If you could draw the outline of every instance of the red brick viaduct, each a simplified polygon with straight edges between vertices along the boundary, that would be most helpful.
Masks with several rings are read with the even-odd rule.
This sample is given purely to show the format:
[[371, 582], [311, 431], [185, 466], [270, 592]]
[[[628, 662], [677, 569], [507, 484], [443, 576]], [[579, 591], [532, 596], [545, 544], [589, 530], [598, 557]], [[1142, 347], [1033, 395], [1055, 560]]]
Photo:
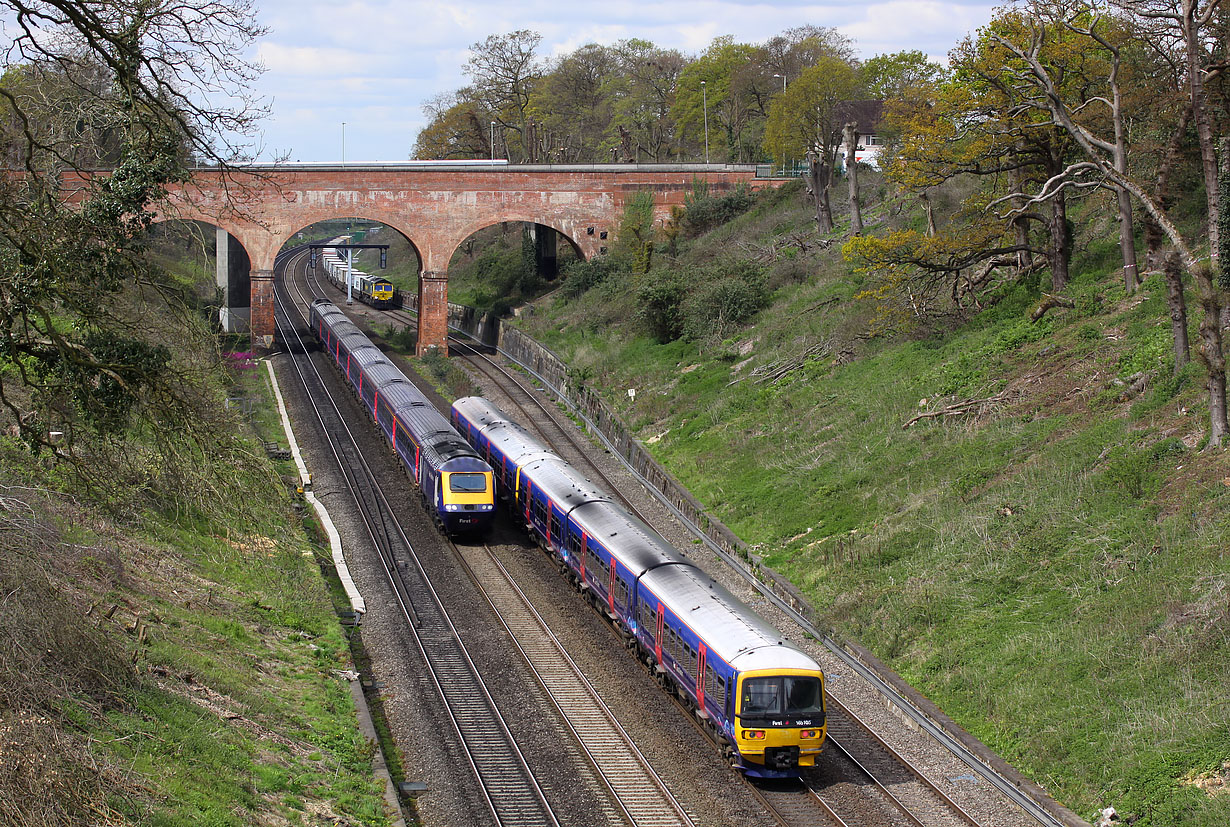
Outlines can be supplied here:
[[626, 202], [638, 191], [653, 192], [656, 221], [669, 217], [671, 206], [682, 204], [696, 182], [704, 182], [714, 194], [744, 183], [753, 188], [781, 183], [756, 176], [755, 165], [548, 165], [453, 164], [441, 162], [368, 165], [316, 165], [254, 166], [228, 171], [198, 169], [190, 182], [174, 192], [164, 218], [205, 221], [230, 233], [245, 249], [251, 263], [251, 333], [255, 344], [271, 346], [274, 332], [273, 270], [276, 253], [300, 230], [319, 221], [351, 217], [377, 221], [401, 232], [416, 248], [423, 266], [419, 282], [419, 354], [433, 347], [445, 349], [447, 334], [447, 267], [454, 252], [467, 237], [480, 229], [505, 221], [532, 222], [552, 228], [568, 239], [585, 259], [601, 253], [612, 241]]

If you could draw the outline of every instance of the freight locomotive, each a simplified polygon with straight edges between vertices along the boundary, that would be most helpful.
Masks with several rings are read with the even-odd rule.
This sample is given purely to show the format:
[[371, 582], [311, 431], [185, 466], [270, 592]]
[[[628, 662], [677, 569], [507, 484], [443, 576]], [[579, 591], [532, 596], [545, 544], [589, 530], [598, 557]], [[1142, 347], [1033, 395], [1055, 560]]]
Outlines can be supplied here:
[[816, 662], [689, 560], [660, 535], [618, 504], [486, 399], [468, 396], [453, 403], [450, 419], [456, 428], [491, 465], [502, 494], [516, 515], [600, 611], [606, 614], [627, 644], [649, 666], [660, 685], [686, 702], [735, 766], [751, 776], [772, 778], [797, 777], [801, 768], [813, 766], [826, 737], [824, 678]]
[[418, 487], [436, 521], [448, 534], [483, 534], [490, 528], [494, 518], [495, 483], [492, 469], [450, 425], [423, 394], [335, 305], [325, 299], [317, 299], [310, 307], [310, 327], [372, 418]]
[[[351, 266], [350, 273], [353, 292], [360, 300], [377, 308], [385, 308], [393, 305], [395, 292], [391, 282], [387, 278], [372, 275]], [[320, 260], [328, 281], [342, 291], [346, 292], [347, 266], [346, 258], [334, 247], [321, 248]], [[349, 236], [340, 236], [333, 239], [328, 243], [339, 245], [349, 242]]]

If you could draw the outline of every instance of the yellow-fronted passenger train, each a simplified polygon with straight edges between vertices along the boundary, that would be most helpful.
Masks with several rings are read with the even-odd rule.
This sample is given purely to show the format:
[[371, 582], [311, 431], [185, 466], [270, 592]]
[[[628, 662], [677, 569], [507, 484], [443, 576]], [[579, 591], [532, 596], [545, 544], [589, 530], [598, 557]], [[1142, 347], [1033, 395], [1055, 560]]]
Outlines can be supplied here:
[[494, 520], [495, 483], [492, 468], [467, 443], [415, 385], [331, 302], [321, 298], [312, 303], [309, 316], [312, 330], [417, 485], [435, 521], [449, 534], [485, 534]]
[[736, 767], [751, 776], [774, 778], [793, 777], [814, 764], [827, 736], [824, 677], [817, 663], [664, 539], [484, 398], [470, 397], [454, 402], [451, 417], [454, 426], [492, 467], [498, 488], [515, 516], [613, 625], [666, 689], [685, 702]]

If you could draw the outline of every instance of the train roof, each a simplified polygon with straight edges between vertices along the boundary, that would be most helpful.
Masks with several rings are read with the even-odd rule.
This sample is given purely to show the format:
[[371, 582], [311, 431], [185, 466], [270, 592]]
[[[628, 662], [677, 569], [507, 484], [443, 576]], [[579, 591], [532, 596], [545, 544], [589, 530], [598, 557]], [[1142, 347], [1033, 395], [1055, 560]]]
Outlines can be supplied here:
[[524, 464], [518, 463], [521, 467], [521, 473], [529, 478], [535, 487], [554, 502], [561, 505], [566, 515], [581, 504], [597, 500], [610, 501], [608, 496], [572, 466], [553, 454], [541, 452]]
[[560, 457], [544, 445], [524, 427], [505, 416], [485, 400], [475, 397], [469, 397], [454, 403], [454, 408], [495, 446], [505, 456], [518, 467], [526, 466], [539, 459], [555, 459], [563, 463]]
[[476, 426], [480, 428], [502, 423], [520, 426], [508, 417], [507, 414], [483, 397], [471, 396], [458, 399], [453, 403], [453, 408]]
[[820, 669], [815, 661], [783, 637], [781, 633], [704, 572], [692, 565], [666, 565], [646, 572], [641, 581], [658, 599], [705, 641], [708, 647], [724, 661], [741, 671], [781, 668], [804, 669]]
[[575, 509], [572, 516], [577, 525], [589, 536], [599, 543], [636, 577], [660, 566], [678, 563], [690, 565], [684, 556], [659, 534], [640, 520], [606, 497], [600, 500], [593, 500]]

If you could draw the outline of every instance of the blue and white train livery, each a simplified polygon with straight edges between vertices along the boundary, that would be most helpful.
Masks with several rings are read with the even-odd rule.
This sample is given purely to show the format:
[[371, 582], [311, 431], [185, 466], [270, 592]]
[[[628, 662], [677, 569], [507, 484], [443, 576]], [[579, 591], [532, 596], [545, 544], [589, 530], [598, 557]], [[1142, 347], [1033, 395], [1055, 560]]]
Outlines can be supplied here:
[[733, 763], [749, 775], [772, 778], [797, 776], [803, 767], [813, 766], [826, 736], [824, 681], [819, 665], [669, 543], [484, 398], [470, 397], [455, 401], [450, 416], [455, 427], [491, 465], [504, 498], [542, 546], [549, 551], [597, 608], [605, 613], [665, 689], [675, 691], [713, 735]]
[[330, 356], [417, 485], [437, 522], [450, 534], [485, 533], [494, 520], [495, 481], [492, 469], [451, 426], [416, 386], [331, 302], [319, 298], [310, 306], [310, 325]]

